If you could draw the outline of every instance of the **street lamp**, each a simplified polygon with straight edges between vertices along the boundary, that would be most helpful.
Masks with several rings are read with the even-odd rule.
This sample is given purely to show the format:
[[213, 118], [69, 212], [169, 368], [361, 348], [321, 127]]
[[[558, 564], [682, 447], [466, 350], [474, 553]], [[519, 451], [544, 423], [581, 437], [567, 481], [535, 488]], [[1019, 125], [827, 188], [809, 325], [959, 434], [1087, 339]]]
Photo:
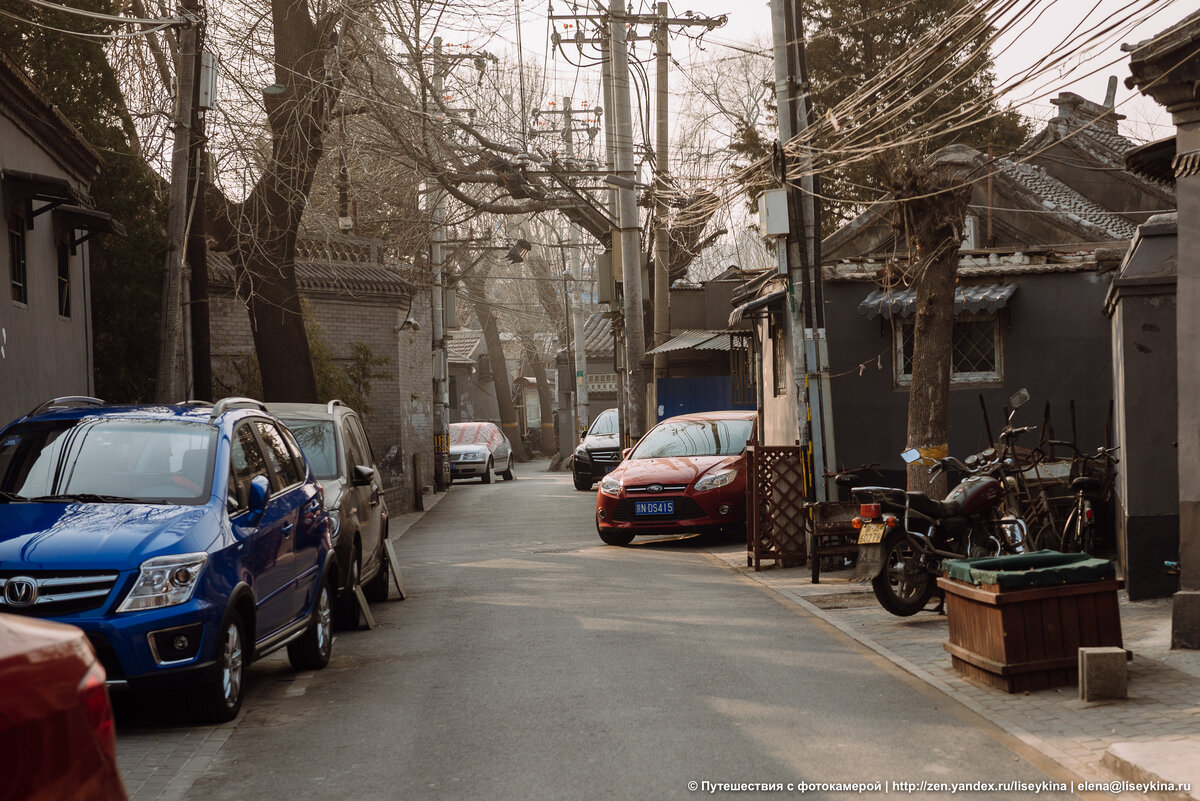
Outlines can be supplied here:
[[511, 263], [520, 263], [524, 261], [524, 257], [528, 254], [532, 246], [530, 242], [520, 237], [507, 252], [506, 257]]

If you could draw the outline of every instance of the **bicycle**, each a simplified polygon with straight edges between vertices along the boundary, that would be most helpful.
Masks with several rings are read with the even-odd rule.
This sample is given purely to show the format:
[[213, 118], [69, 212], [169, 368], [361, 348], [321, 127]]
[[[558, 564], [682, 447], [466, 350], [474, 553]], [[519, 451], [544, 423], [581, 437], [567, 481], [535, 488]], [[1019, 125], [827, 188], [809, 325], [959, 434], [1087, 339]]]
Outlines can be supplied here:
[[[1071, 487], [1074, 492], [1074, 503], [1063, 527], [1059, 540], [1059, 551], [1090, 553], [1095, 549], [1097, 525], [1095, 517], [1095, 506], [1105, 500], [1111, 485], [1112, 466], [1119, 461], [1112, 455], [1118, 447], [1098, 448], [1094, 454], [1082, 453], [1073, 443], [1053, 440], [1048, 445], [1069, 448], [1073, 454]], [[1093, 462], [1102, 464], [1098, 478], [1089, 467]]]

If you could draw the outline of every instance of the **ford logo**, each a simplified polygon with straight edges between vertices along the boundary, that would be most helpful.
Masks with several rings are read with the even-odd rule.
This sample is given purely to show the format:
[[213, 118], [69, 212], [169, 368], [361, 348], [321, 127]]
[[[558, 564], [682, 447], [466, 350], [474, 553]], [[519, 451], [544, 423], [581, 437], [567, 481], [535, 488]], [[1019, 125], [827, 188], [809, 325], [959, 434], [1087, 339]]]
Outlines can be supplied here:
[[36, 602], [38, 595], [38, 587], [35, 579], [24, 576], [17, 576], [7, 581], [4, 590], [4, 600], [10, 607], [22, 608], [30, 606]]
[[663, 485], [655, 483], [655, 484], [648, 485], [647, 490], [650, 492], [655, 492], [655, 493], [663, 491]]

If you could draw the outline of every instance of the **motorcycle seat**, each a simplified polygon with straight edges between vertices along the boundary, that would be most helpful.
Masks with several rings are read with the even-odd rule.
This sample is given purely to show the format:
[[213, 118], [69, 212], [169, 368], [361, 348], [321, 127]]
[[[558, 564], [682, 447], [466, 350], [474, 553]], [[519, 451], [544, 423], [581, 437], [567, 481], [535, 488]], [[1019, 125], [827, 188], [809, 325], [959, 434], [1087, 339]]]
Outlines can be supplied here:
[[942, 518], [954, 516], [958, 513], [959, 503], [936, 500], [923, 493], [911, 491], [907, 493], [909, 507], [914, 511], [933, 518]]

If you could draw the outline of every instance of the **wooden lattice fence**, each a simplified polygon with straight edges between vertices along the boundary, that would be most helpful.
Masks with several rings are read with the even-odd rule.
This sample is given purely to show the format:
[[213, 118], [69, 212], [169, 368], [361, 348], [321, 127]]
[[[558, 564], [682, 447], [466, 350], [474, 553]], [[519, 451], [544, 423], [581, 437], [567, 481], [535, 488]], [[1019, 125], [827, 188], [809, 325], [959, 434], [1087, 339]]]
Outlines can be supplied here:
[[747, 448], [747, 565], [761, 571], [762, 561], [774, 561], [777, 567], [804, 564], [807, 556], [806, 534], [808, 513], [805, 507], [808, 489], [812, 486], [807, 449], [797, 446], [772, 446], [752, 445]]

